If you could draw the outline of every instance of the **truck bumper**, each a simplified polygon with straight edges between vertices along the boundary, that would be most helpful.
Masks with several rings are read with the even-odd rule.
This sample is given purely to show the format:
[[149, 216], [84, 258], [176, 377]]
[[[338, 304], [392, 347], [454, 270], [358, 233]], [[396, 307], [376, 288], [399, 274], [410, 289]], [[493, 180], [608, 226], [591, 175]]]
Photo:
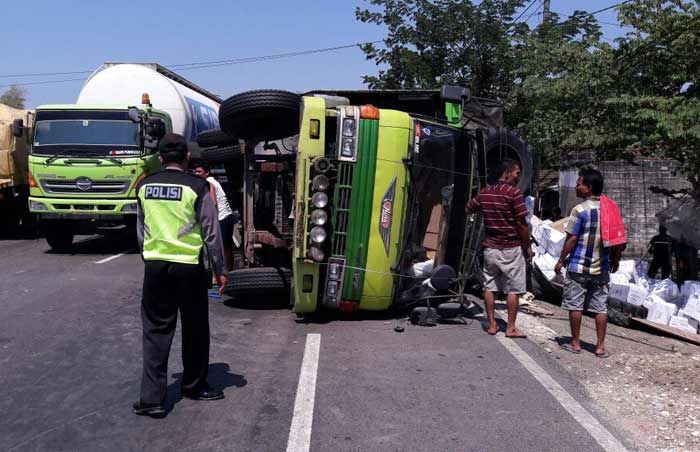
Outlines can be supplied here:
[[119, 199], [82, 199], [60, 198], [37, 197], [29, 196], [29, 210], [43, 219], [90, 220], [102, 220], [114, 222], [124, 221], [129, 217], [135, 216], [136, 212], [136, 200], [132, 198], [127, 199], [123, 198]]

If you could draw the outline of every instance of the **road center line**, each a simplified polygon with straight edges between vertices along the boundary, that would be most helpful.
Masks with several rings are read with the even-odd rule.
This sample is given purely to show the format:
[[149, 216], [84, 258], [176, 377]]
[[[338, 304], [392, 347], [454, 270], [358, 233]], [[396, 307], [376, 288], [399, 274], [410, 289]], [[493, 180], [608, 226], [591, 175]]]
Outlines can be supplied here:
[[131, 249], [123, 252], [103, 259], [95, 262], [95, 264], [103, 264], [110, 261], [118, 258], [125, 255], [126, 254], [131, 252], [135, 250]]
[[321, 334], [308, 334], [299, 378], [292, 420], [287, 447], [287, 452], [308, 452], [310, 448], [311, 433], [315, 398], [315, 390], [320, 349]]
[[629, 452], [626, 448], [596, 419], [561, 386], [540, 366], [515, 343], [513, 339], [504, 338], [506, 337], [499, 335], [496, 337], [499, 341], [535, 378], [570, 414], [579, 424], [583, 426], [605, 451], [610, 452]]

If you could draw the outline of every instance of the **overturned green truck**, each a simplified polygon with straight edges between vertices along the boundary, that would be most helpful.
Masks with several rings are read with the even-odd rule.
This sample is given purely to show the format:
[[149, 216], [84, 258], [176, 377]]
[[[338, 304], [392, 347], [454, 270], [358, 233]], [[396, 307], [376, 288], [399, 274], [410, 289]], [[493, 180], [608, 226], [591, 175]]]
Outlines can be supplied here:
[[[285, 235], [271, 230], [278, 240], [275, 248], [284, 250], [292, 270], [291, 284], [293, 311], [301, 315], [323, 310], [358, 311], [383, 311], [393, 306], [428, 277], [415, 273], [414, 264], [429, 261], [448, 283], [438, 285], [445, 293], [460, 294], [473, 283], [479, 267], [478, 259], [483, 232], [481, 222], [465, 213], [464, 204], [493, 177], [492, 170], [501, 159], [508, 157], [519, 160], [524, 170], [520, 188], [528, 192], [533, 173], [532, 158], [525, 142], [512, 132], [502, 127], [501, 109], [491, 101], [473, 98], [466, 88], [445, 87], [440, 91], [317, 91], [298, 97], [298, 107], [291, 108], [288, 94], [278, 110], [270, 101], [271, 92], [262, 91], [243, 93], [223, 102], [219, 120], [225, 132], [250, 143], [261, 141], [265, 143], [294, 135], [293, 164], [277, 167], [286, 168], [293, 183], [284, 212], [290, 213], [276, 220], [288, 222]], [[265, 156], [239, 149], [259, 164], [264, 164]], [[243, 98], [248, 99], [245, 108], [229, 109], [232, 104]], [[253, 266], [266, 266], [264, 260], [258, 259]], [[255, 103], [255, 93], [267, 102]], [[256, 244], [262, 250], [271, 242]]]

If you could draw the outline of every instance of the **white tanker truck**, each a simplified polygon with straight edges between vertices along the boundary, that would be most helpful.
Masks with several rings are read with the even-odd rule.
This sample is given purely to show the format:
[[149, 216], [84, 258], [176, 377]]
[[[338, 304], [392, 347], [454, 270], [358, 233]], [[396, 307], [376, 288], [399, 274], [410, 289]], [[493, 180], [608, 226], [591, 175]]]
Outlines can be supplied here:
[[[192, 150], [197, 151], [196, 137], [200, 132], [218, 127], [219, 97], [205, 90], [158, 64], [122, 63], [105, 63], [88, 78], [81, 90], [76, 104], [42, 105], [37, 108], [30, 145], [29, 168], [29, 210], [37, 215], [50, 248], [60, 252], [70, 251], [75, 234], [109, 231], [132, 226], [135, 222], [136, 204], [135, 187], [139, 180], [160, 168], [156, 149], [159, 138], [168, 132], [179, 133], [188, 139]], [[22, 120], [15, 120], [12, 132], [19, 137], [25, 132]]]

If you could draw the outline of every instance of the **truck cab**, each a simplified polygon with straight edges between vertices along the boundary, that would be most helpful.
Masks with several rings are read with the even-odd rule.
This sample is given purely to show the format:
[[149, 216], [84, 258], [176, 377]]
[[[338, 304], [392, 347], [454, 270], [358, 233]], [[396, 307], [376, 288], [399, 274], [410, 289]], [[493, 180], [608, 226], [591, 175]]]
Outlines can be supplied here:
[[173, 128], [168, 113], [151, 108], [147, 99], [143, 99], [144, 103], [138, 106], [72, 105], [44, 105], [37, 108], [30, 145], [29, 166], [29, 208], [38, 218], [49, 245], [56, 251], [65, 251], [70, 248], [75, 234], [102, 232], [127, 228], [135, 225], [136, 205], [136, 185], [140, 179], [159, 169], [160, 164], [156, 150], [158, 139]]

